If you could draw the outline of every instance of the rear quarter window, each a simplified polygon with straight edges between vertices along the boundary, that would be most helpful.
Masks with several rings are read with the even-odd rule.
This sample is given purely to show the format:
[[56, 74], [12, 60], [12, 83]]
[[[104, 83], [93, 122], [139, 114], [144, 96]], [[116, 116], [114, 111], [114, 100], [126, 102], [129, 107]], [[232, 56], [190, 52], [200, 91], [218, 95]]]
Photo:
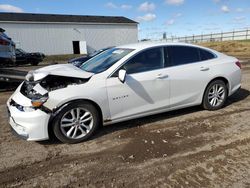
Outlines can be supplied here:
[[203, 61], [213, 59], [217, 57], [213, 54], [214, 53], [207, 51], [209, 50], [200, 49], [200, 53], [201, 61]]

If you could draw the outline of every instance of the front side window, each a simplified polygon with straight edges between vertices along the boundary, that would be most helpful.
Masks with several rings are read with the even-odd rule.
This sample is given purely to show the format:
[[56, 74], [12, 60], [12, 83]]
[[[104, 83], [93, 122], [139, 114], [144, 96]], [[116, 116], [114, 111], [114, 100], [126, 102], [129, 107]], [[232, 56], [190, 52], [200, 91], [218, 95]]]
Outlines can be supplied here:
[[121, 59], [133, 51], [132, 49], [126, 49], [116, 48], [112, 48], [92, 58], [84, 63], [80, 68], [85, 71], [95, 73], [99, 73], [105, 71]]
[[136, 55], [131, 59], [124, 65], [123, 65], [122, 69], [124, 69], [126, 70], [128, 74], [138, 73], [163, 68], [163, 52], [162, 48], [152, 48], [154, 49], [149, 49], [140, 53]]
[[171, 64], [173, 66], [182, 65], [197, 62], [201, 61], [200, 60], [199, 49], [194, 47], [182, 46], [170, 46], [165, 49], [165, 55], [167, 52], [167, 59]]

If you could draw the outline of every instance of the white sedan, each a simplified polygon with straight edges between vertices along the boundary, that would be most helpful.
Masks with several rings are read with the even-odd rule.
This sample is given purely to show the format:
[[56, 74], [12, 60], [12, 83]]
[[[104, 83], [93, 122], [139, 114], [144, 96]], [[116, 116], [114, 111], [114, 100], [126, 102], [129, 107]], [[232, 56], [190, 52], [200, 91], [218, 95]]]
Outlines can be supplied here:
[[26, 140], [35, 141], [49, 139], [50, 135], [54, 135], [64, 143], [75, 143], [83, 141], [92, 136], [101, 125], [110, 124], [159, 113], [197, 105], [202, 105], [205, 110], [216, 110], [222, 108], [227, 98], [237, 91], [241, 86], [241, 65], [237, 59], [206, 48], [188, 44], [176, 43], [140, 43], [112, 48], [94, 57], [78, 68], [70, 64], [48, 66], [28, 73], [25, 80], [17, 89], [7, 102], [10, 117], [9, 121], [13, 131]]

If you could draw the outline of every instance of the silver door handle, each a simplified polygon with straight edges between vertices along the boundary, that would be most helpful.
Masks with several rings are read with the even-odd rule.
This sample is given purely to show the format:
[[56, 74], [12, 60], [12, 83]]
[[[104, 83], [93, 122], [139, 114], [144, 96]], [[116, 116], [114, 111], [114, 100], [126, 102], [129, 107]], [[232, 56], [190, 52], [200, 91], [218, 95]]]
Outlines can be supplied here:
[[203, 71], [207, 71], [211, 69], [207, 67], [201, 67], [202, 68], [199, 70]]
[[158, 74], [157, 77], [159, 79], [164, 79], [170, 77], [168, 75]]

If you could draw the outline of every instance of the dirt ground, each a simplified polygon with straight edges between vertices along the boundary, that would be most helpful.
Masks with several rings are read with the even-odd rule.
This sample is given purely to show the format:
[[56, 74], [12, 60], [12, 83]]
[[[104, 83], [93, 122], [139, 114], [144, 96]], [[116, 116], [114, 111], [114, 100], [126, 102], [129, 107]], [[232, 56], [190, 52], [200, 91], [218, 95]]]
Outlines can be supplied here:
[[250, 187], [250, 86], [250, 64], [245, 64], [243, 71], [243, 82], [242, 89], [235, 95], [229, 98], [225, 108], [214, 112], [204, 111], [199, 106], [166, 113], [104, 127], [97, 133], [93, 139], [83, 143], [72, 145], [63, 144], [57, 141], [31, 142], [24, 141], [12, 135], [8, 124], [6, 108], [5, 104], [12, 92], [0, 92], [0, 187], [219, 187]]

